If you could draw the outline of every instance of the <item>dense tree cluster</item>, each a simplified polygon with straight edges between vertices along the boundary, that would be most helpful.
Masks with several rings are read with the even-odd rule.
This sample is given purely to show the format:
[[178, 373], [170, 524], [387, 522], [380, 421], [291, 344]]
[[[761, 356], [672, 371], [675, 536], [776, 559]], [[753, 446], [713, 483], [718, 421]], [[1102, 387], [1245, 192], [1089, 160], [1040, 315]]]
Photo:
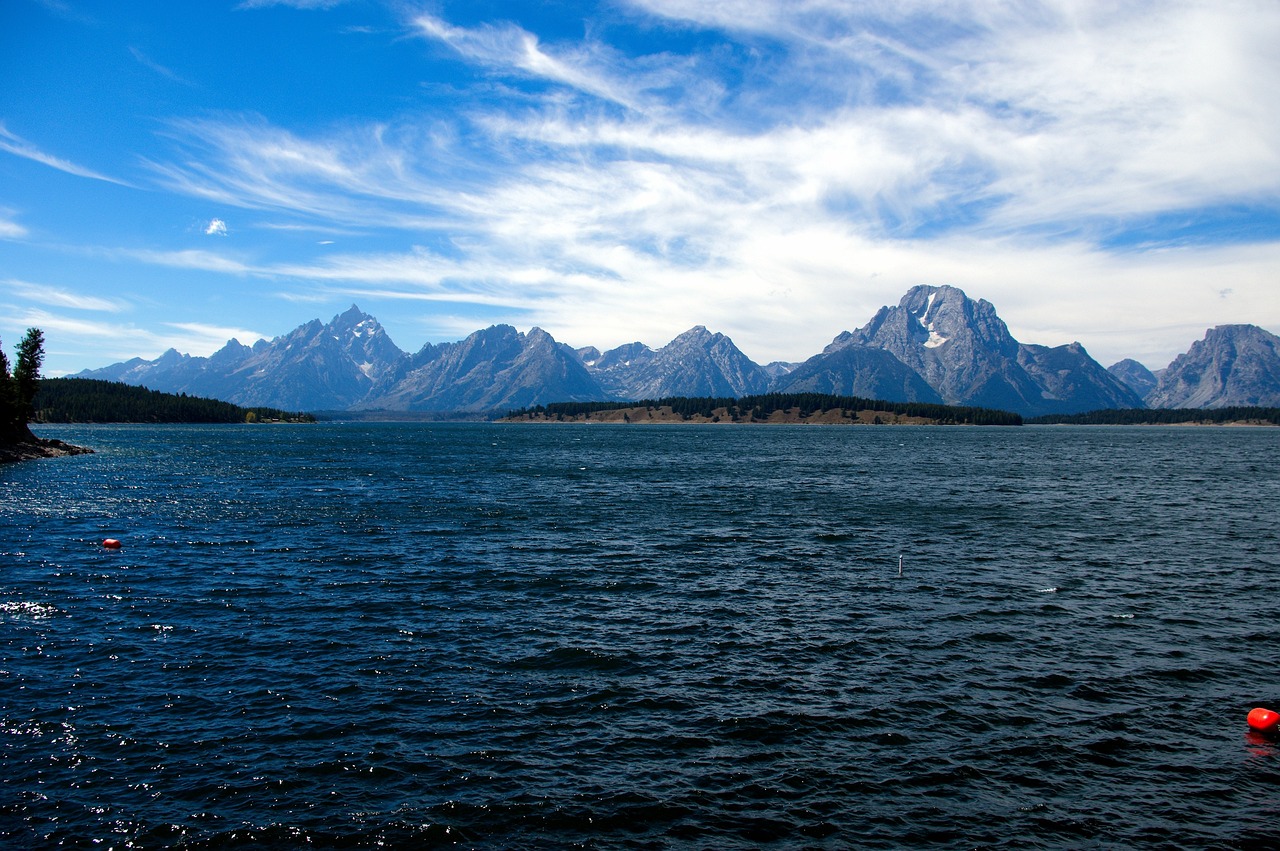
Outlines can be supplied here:
[[260, 407], [244, 408], [223, 401], [178, 394], [171, 394], [116, 382], [88, 379], [61, 378], [43, 380], [34, 401], [34, 419], [40, 422], [55, 423], [96, 423], [119, 422], [148, 423], [233, 423], [279, 421], [296, 422], [314, 422], [314, 416]]
[[751, 395], [738, 398], [716, 397], [695, 398], [680, 397], [624, 402], [574, 402], [552, 403], [513, 412], [507, 415], [514, 418], [543, 415], [550, 417], [574, 417], [598, 412], [642, 407], [652, 409], [668, 407], [686, 419], [696, 416], [712, 418], [717, 410], [726, 410], [733, 421], [747, 422], [767, 420], [773, 412], [797, 409], [802, 418], [829, 411], [854, 412], [867, 410], [902, 416], [926, 418], [949, 424], [996, 425], [1022, 425], [1022, 417], [1015, 413], [975, 407], [967, 407], [915, 402], [894, 402], [828, 394], [795, 393]]
[[40, 329], [30, 328], [18, 346], [12, 370], [8, 359], [0, 346], [0, 443], [10, 444], [35, 441], [27, 425], [32, 419], [33, 401], [40, 383], [39, 371], [43, 361], [43, 335]]
[[1107, 409], [1069, 415], [1046, 415], [1027, 420], [1032, 424], [1168, 425], [1185, 424], [1218, 424], [1238, 422], [1253, 422], [1280, 425], [1280, 408], [1232, 406], [1212, 409]]

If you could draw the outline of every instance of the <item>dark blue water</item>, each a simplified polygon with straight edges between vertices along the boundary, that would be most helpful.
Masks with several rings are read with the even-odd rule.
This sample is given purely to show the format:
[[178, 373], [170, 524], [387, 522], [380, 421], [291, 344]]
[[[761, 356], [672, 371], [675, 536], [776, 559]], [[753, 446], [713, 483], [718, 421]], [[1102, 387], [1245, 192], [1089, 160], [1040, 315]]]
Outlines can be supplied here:
[[1280, 705], [1280, 475], [1280, 429], [510, 426], [472, 424], [48, 428], [41, 433], [96, 447], [99, 454], [0, 467], [0, 846], [11, 848], [463, 847], [468, 848], [1267, 848], [1280, 843], [1280, 745], [1248, 736], [1243, 718], [1252, 705]]

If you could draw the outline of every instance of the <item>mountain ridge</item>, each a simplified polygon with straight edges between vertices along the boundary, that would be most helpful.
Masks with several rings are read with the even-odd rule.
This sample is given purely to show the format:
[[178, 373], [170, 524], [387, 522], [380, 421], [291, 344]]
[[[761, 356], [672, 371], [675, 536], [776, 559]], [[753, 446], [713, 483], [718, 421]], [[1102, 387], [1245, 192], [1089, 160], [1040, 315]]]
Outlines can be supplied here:
[[490, 415], [551, 402], [618, 401], [667, 397], [735, 397], [764, 392], [813, 392], [1002, 409], [1029, 416], [1144, 407], [1218, 407], [1234, 404], [1280, 405], [1280, 337], [1255, 326], [1218, 326], [1158, 374], [1131, 360], [1103, 369], [1078, 342], [1052, 347], [1017, 342], [991, 303], [950, 286], [913, 286], [895, 306], [884, 306], [859, 329], [840, 332], [824, 350], [802, 363], [761, 366], [742, 353], [729, 337], [698, 324], [657, 350], [637, 341], [604, 352], [592, 346], [573, 349], [537, 326], [525, 334], [508, 325], [494, 325], [451, 343], [426, 344], [412, 355], [395, 345], [377, 319], [353, 305], [326, 324], [315, 318], [278, 337], [246, 345], [234, 339], [206, 358], [169, 350], [151, 362], [136, 358], [74, 376], [120, 381], [162, 391], [218, 398], [239, 405], [303, 410], [436, 412]]

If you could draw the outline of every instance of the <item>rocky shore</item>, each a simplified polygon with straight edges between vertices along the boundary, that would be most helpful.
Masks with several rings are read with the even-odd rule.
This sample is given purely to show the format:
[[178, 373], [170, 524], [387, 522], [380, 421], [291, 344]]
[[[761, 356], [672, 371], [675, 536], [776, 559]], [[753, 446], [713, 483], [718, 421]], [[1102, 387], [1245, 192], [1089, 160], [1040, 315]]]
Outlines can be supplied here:
[[57, 439], [36, 438], [32, 441], [23, 441], [15, 443], [0, 444], [0, 464], [44, 458], [62, 457], [75, 455], [92, 454], [94, 450], [84, 447], [73, 445]]

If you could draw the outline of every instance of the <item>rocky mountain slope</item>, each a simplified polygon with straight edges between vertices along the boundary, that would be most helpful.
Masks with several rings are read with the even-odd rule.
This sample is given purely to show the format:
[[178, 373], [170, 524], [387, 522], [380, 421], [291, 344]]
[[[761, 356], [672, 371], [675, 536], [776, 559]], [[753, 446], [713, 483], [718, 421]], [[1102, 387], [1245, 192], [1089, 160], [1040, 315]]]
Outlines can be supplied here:
[[1144, 365], [1134, 359], [1125, 359], [1108, 367], [1108, 371], [1120, 379], [1144, 399], [1156, 386], [1158, 382], [1158, 377]]
[[368, 410], [495, 413], [557, 401], [628, 400], [674, 396], [731, 397], [767, 392], [817, 392], [901, 401], [939, 402], [1004, 409], [1027, 415], [1138, 407], [1170, 407], [1214, 407], [1238, 404], [1280, 405], [1280, 338], [1254, 326], [1225, 326], [1212, 330], [1158, 377], [1131, 360], [1104, 370], [1078, 343], [1050, 348], [1016, 341], [989, 302], [971, 299], [955, 287], [916, 286], [895, 307], [884, 306], [864, 327], [838, 335], [825, 350], [802, 364], [756, 365], [727, 337], [698, 325], [657, 350], [636, 342], [602, 352], [593, 346], [574, 350], [537, 327], [526, 334], [504, 324], [479, 331], [456, 343], [428, 344], [412, 355], [398, 349], [375, 318], [353, 307], [324, 324], [315, 319], [282, 336], [248, 346], [234, 340], [206, 359], [170, 350], [151, 362], [135, 359], [76, 376], [121, 381], [162, 391], [220, 398], [240, 405], [302, 410]]
[[526, 335], [505, 324], [475, 332], [459, 343], [426, 344], [417, 354], [402, 359], [354, 408], [420, 411], [444, 411], [484, 413], [520, 408], [555, 401], [587, 401], [601, 398], [602, 390], [570, 347], [557, 342], [544, 330], [535, 327]]
[[1141, 400], [1130, 388], [1091, 359], [1079, 343], [1052, 348], [1021, 344], [1013, 338], [989, 301], [971, 299], [956, 287], [914, 286], [895, 307], [883, 307], [865, 327], [838, 335], [823, 353], [789, 375], [779, 388], [785, 391], [796, 385], [797, 375], [824, 368], [837, 371], [836, 358], [849, 358], [847, 350], [872, 349], [886, 352], [919, 376], [947, 404], [979, 406], [1014, 411], [1025, 415], [1078, 412], [1103, 408], [1142, 407]]
[[1209, 329], [1203, 339], [1192, 344], [1188, 352], [1178, 356], [1160, 375], [1156, 386], [1146, 397], [1147, 406], [1158, 408], [1217, 408], [1231, 406], [1280, 406], [1280, 337], [1252, 325], [1225, 325]]
[[620, 399], [656, 399], [673, 396], [732, 397], [765, 392], [772, 382], [769, 374], [745, 355], [723, 334], [710, 332], [704, 326], [696, 326], [677, 337], [667, 345], [655, 351], [638, 342], [625, 345], [601, 354], [594, 348], [579, 351], [583, 362], [607, 392]]

